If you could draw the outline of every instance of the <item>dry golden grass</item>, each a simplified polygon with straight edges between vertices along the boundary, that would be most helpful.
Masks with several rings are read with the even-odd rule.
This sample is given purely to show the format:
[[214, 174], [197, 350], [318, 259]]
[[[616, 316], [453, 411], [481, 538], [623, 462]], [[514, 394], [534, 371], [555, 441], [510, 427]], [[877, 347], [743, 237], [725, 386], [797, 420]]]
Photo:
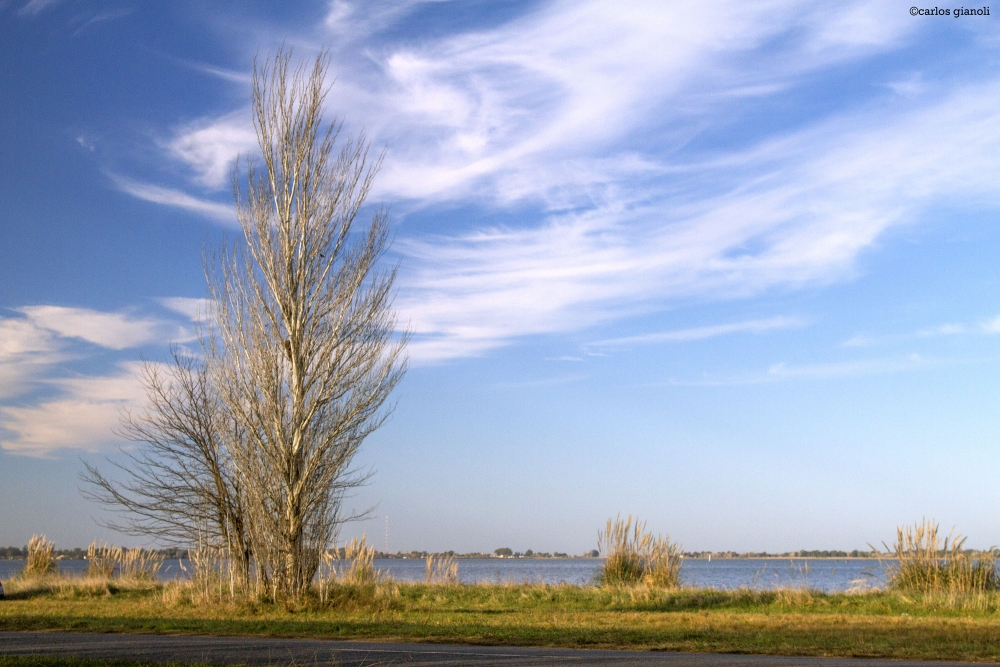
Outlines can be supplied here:
[[98, 576], [69, 577], [57, 574], [52, 574], [41, 577], [25, 578], [15, 578], [5, 582], [5, 594], [9, 600], [24, 600], [38, 598], [48, 598], [56, 600], [70, 600], [119, 595], [128, 592], [148, 592], [160, 589], [162, 585], [150, 581], [132, 580], [122, 580], [108, 577]]

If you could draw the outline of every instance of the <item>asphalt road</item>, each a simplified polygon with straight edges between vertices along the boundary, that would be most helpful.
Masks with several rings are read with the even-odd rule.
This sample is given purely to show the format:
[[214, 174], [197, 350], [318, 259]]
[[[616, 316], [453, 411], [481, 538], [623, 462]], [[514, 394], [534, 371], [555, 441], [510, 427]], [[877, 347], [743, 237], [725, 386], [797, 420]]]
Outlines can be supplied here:
[[[307, 667], [325, 665], [352, 667], [383, 665], [409, 665], [435, 667], [473, 666], [610, 665], [621, 667], [662, 665], [672, 667], [875, 667], [928, 667], [931, 662], [830, 658], [808, 658], [713, 654], [667, 653], [536, 648], [490, 647], [459, 645], [387, 643], [349, 641], [120, 634], [96, 634], [49, 632], [0, 632], [0, 655], [81, 657], [99, 659], [134, 659], [146, 661]], [[935, 662], [934, 667], [968, 664]]]

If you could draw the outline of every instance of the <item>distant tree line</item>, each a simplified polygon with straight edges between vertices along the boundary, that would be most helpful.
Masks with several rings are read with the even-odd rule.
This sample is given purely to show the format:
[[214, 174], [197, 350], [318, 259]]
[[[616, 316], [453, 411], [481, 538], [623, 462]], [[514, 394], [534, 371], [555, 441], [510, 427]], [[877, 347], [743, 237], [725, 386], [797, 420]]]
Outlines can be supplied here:
[[[516, 552], [508, 548], [499, 548], [492, 553], [480, 552], [457, 553], [453, 550], [441, 552], [431, 552], [420, 550], [415, 550], [407, 552], [402, 551], [393, 553], [388, 553], [381, 551], [375, 551], [375, 558], [400, 559], [423, 559], [429, 556], [440, 557], [448, 557], [461, 559], [510, 558], [565, 558], [596, 557], [598, 552], [587, 552], [579, 556], [572, 556], [563, 552], [535, 552], [529, 549], [524, 552]], [[341, 556], [342, 558], [344, 549], [340, 547]]]
[[699, 552], [684, 552], [684, 557], [689, 558], [797, 558], [872, 558], [876, 557], [876, 552], [855, 550], [850, 551], [836, 550], [799, 550], [799, 551], [775, 553], [763, 552], [746, 552], [740, 553], [732, 551], [720, 552], [703, 551]]
[[[79, 560], [85, 559], [87, 555], [87, 550], [77, 547], [70, 549], [57, 549], [53, 551], [53, 556], [58, 559]], [[23, 560], [27, 558], [27, 546], [21, 548], [15, 547], [0, 547], [0, 560]], [[173, 547], [156, 550], [154, 551], [166, 560], [187, 559], [188, 557], [187, 549]]]

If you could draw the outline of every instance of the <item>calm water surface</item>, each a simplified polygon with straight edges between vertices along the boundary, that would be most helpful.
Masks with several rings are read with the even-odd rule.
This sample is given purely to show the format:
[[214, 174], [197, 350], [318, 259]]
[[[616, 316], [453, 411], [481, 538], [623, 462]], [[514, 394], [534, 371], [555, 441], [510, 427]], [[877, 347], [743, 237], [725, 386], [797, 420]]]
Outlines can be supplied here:
[[[855, 586], [860, 582], [879, 583], [882, 572], [877, 561], [865, 559], [833, 560], [821, 559], [685, 559], [681, 571], [682, 584], [689, 587], [728, 589], [744, 587], [767, 589], [778, 587], [803, 587], [830, 592], [844, 591]], [[518, 582], [586, 584], [592, 582], [602, 562], [598, 559], [459, 559], [458, 572], [460, 580], [467, 583], [490, 582]], [[426, 563], [421, 559], [377, 559], [374, 565], [399, 581], [423, 581]], [[167, 580], [186, 577], [191, 568], [187, 561], [167, 560], [160, 572], [160, 579]], [[81, 560], [59, 560], [60, 571], [70, 574], [82, 574], [86, 572], [88, 562]], [[0, 581], [7, 579], [24, 566], [24, 561], [0, 561]]]

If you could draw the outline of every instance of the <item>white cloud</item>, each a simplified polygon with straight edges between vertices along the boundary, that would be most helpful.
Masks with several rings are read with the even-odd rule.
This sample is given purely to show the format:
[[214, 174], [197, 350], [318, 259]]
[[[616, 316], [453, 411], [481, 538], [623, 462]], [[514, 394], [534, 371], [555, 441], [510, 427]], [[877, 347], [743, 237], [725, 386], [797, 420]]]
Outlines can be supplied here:
[[[527, 335], [567, 332], [664, 307], [676, 298], [720, 299], [751, 296], [774, 287], [826, 283], [852, 276], [854, 261], [890, 227], [917, 221], [930, 206], [991, 207], [1000, 188], [992, 177], [1000, 166], [1000, 113], [995, 108], [995, 81], [925, 85], [920, 72], [904, 83], [872, 79], [872, 102], [845, 102], [818, 119], [803, 114], [800, 126], [766, 138], [733, 140], [713, 153], [686, 148], [699, 134], [739, 120], [740, 104], [779, 97], [814, 75], [907, 45], [921, 24], [891, 5], [849, 1], [832, 8], [798, 0], [751, 3], [721, 0], [678, 11], [653, 0], [621, 6], [599, 1], [543, 2], [527, 15], [495, 28], [396, 43], [379, 34], [417, 4], [392, 1], [371, 12], [361, 3], [331, 2], [320, 32], [345, 36], [330, 73], [338, 80], [330, 102], [368, 125], [375, 144], [389, 148], [373, 197], [417, 208], [443, 202], [504, 209], [533, 207], [537, 215], [500, 228], [469, 225], [463, 233], [400, 236], [395, 247], [404, 258], [397, 305], [414, 332], [409, 353], [416, 362], [481, 354]], [[246, 112], [242, 110], [180, 129], [166, 150], [189, 166], [201, 185], [218, 187], [237, 153], [253, 143]]]
[[53, 334], [25, 319], [0, 318], [0, 399], [7, 398], [27, 392], [36, 378], [52, 366], [66, 358]]
[[124, 177], [109, 175], [119, 189], [124, 192], [137, 198], [156, 203], [180, 208], [194, 212], [214, 220], [230, 224], [235, 223], [235, 212], [232, 206], [197, 198], [181, 191], [162, 187], [146, 183], [141, 183]]
[[117, 350], [139, 347], [146, 344], [164, 340], [167, 333], [165, 324], [157, 320], [135, 318], [122, 313], [111, 313], [82, 308], [74, 308], [54, 306], [30, 306], [19, 309], [34, 326], [52, 331], [64, 337], [79, 338], [102, 347]]
[[31, 0], [21, 8], [18, 12], [19, 15], [29, 15], [33, 16], [59, 3], [62, 0]]
[[587, 347], [604, 348], [618, 348], [636, 345], [675, 342], [684, 342], [700, 340], [736, 333], [763, 333], [776, 330], [803, 327], [807, 323], [800, 318], [780, 316], [761, 320], [750, 320], [739, 322], [640, 335], [597, 341], [587, 344]]
[[961, 365], [994, 363], [996, 359], [984, 358], [929, 358], [912, 352], [908, 356], [875, 358], [807, 364], [790, 364], [782, 362], [773, 364], [765, 371], [742, 375], [720, 376], [705, 375], [697, 380], [672, 379], [667, 384], [681, 386], [740, 386], [804, 380], [822, 380], [924, 371], [928, 371]]
[[841, 347], [868, 347], [874, 344], [875, 341], [869, 336], [858, 334], [841, 343]]
[[917, 354], [912, 354], [905, 358], [875, 359], [800, 365], [790, 365], [783, 363], [774, 364], [768, 370], [767, 377], [775, 379], [794, 379], [798, 378], [819, 379], [873, 375], [911, 371], [941, 365], [941, 360], [929, 360]]
[[29, 393], [45, 382], [57, 365], [81, 356], [81, 352], [72, 345], [72, 339], [78, 339], [110, 350], [122, 350], [170, 340], [181, 342], [191, 340], [191, 334], [183, 328], [165, 321], [147, 318], [140, 318], [121, 313], [96, 311], [91, 309], [50, 306], [30, 306], [17, 309], [25, 317], [13, 318], [0, 318], [0, 400]]
[[947, 323], [918, 331], [916, 337], [934, 337], [955, 335], [967, 333], [967, 329], [964, 325], [956, 323]]
[[330, 0], [322, 26], [325, 33], [336, 36], [339, 49], [348, 48], [393, 24], [419, 5], [437, 2], [447, 2], [453, 0], [383, 0], [377, 3], [366, 3], [362, 5], [344, 0]]
[[176, 131], [174, 138], [165, 145], [172, 156], [186, 163], [196, 172], [198, 181], [205, 186], [213, 188], [221, 188], [229, 185], [230, 172], [234, 162], [239, 155], [254, 150], [257, 146], [256, 134], [250, 122], [250, 113], [248, 109], [235, 112], [218, 119], [204, 120]]
[[924, 328], [914, 332], [891, 334], [876, 336], [858, 334], [841, 343], [841, 347], [869, 347], [882, 344], [888, 344], [911, 341], [917, 339], [936, 338], [944, 336], [953, 336], [970, 334], [978, 332], [991, 332], [991, 326], [996, 326], [1000, 332], [1000, 317], [995, 321], [989, 321], [981, 323], [978, 328], [959, 323], [947, 323]]
[[[195, 70], [230, 82], [240, 84], [248, 88], [251, 81], [250, 73], [232, 70], [215, 66], [210, 64], [186, 60], [181, 60], [182, 63]], [[184, 132], [180, 132], [178, 136]]]
[[[421, 199], [487, 195], [503, 203], [525, 197], [560, 198], [553, 190], [575, 189], [583, 197], [591, 180], [619, 181], [614, 174], [600, 175], [601, 153], [621, 151], [621, 141], [635, 147], [635, 132], [645, 139], [649, 130], [676, 136], [724, 109], [731, 100], [784, 89], [801, 74], [889, 49], [915, 27], [891, 10], [864, 3], [842, 4], [834, 11], [800, 2], [737, 3], [726, 0], [703, 4], [693, 11], [672, 11], [658, 2], [631, 2], [628, 11], [607, 2], [548, 2], [539, 10], [495, 30], [470, 33], [388, 51], [382, 62], [384, 78], [368, 84], [386, 92], [359, 113], [380, 119], [379, 129], [390, 151], [378, 189], [387, 195]], [[577, 183], [560, 170], [564, 160], [593, 160], [596, 173]], [[772, 50], [779, 39], [787, 45], [776, 54]], [[833, 25], [850, 26], [850, 30], [834, 30]]]
[[89, 138], [85, 135], [81, 135], [76, 138], [77, 143], [82, 147], [90, 152], [94, 152], [96, 150], [96, 146], [94, 142]]
[[905, 79], [887, 83], [886, 86], [898, 95], [910, 97], [919, 95], [927, 91], [928, 86], [920, 72], [916, 72]]
[[891, 226], [918, 221], [925, 207], [942, 204], [960, 209], [992, 206], [1000, 186], [990, 175], [1000, 170], [1000, 115], [993, 102], [993, 83], [954, 92], [933, 105], [899, 114], [886, 121], [884, 109], [862, 111], [699, 167], [699, 183], [724, 183], [725, 190], [657, 193], [652, 186], [643, 198], [607, 200], [585, 211], [550, 214], [541, 227], [487, 229], [458, 236], [400, 240], [396, 246], [406, 259], [399, 303], [417, 335], [417, 359], [429, 349], [436, 358], [478, 353], [522, 335], [572, 330], [656, 307], [682, 296], [721, 298], [755, 295], [773, 286], [827, 282], [851, 275], [853, 260]]
[[123, 9], [114, 10], [95, 14], [84, 22], [74, 32], [74, 36], [78, 35], [85, 30], [96, 25], [128, 16], [134, 12], [134, 8], [121, 8]]
[[144, 391], [138, 377], [138, 363], [125, 363], [114, 375], [55, 380], [51, 382], [60, 392], [56, 398], [25, 407], [14, 406], [0, 407], [0, 431], [9, 434], [0, 441], [0, 448], [9, 453], [37, 457], [46, 457], [58, 450], [96, 451], [117, 439], [112, 430], [119, 424], [122, 408], [139, 408], [144, 398]]
[[994, 318], [981, 323], [981, 327], [983, 331], [990, 333], [1000, 333], [1000, 315]]
[[[501, 203], [539, 197], [551, 202], [586, 199], [592, 187], [627, 183], [631, 176], [617, 143], [648, 129], [685, 134], [705, 116], [718, 113], [719, 101], [759, 96], [788, 87], [788, 80], [808, 71], [887, 50], [915, 27], [889, 8], [875, 8], [864, 2], [843, 3], [834, 11], [797, 0], [746, 3], [724, 0], [700, 5], [696, 11], [674, 11], [653, 0], [630, 3], [629, 10], [599, 0], [546, 2], [527, 15], [494, 29], [396, 44], [378, 44], [378, 34], [424, 2], [410, 1], [380, 3], [377, 8], [341, 0], [330, 3], [321, 31], [336, 35], [339, 50], [330, 74], [337, 81], [329, 103], [356, 124], [365, 123], [378, 146], [387, 145], [389, 153], [376, 187], [375, 197], [429, 200], [487, 196]], [[247, 109], [180, 128], [167, 146], [170, 155], [187, 163], [203, 185], [223, 186], [235, 155], [256, 145]], [[754, 52], [783, 37], [791, 45], [777, 57]], [[375, 41], [360, 49], [355, 44], [374, 37]], [[832, 25], [851, 26], [840, 32]]]
[[[117, 373], [105, 376], [67, 376], [59, 364], [85, 356], [73, 339], [120, 351], [154, 343], [191, 340], [191, 332], [168, 321], [137, 317], [122, 313], [52, 306], [29, 306], [18, 309], [25, 317], [0, 319], [0, 399], [31, 396], [27, 403], [0, 405], [0, 448], [12, 453], [46, 457], [58, 449], [96, 450], [112, 440], [111, 428], [118, 423], [120, 408], [137, 406], [142, 396], [137, 362], [122, 362]], [[197, 314], [200, 300], [175, 297], [162, 300], [165, 305], [186, 314]]]
[[156, 301], [166, 308], [185, 316], [193, 322], [204, 322], [208, 319], [210, 312], [210, 306], [211, 302], [207, 299], [202, 298], [180, 297], [162, 297]]

